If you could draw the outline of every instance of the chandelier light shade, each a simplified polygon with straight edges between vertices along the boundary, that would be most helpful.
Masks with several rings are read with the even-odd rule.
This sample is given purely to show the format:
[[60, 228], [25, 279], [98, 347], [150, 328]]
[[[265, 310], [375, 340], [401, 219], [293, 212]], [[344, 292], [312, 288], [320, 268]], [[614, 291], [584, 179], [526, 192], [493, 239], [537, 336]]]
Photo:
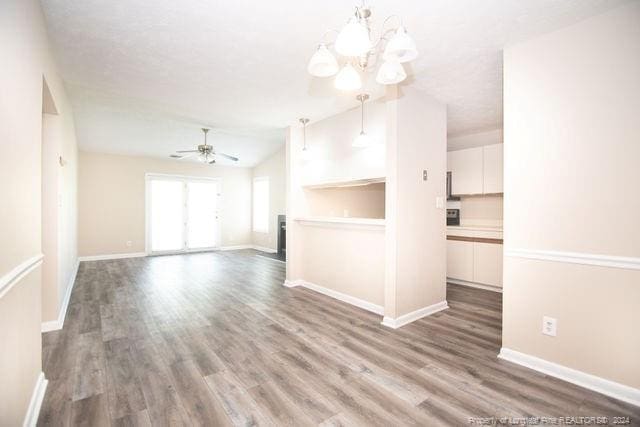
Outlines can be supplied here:
[[335, 49], [340, 55], [352, 57], [358, 57], [366, 54], [371, 48], [371, 43], [368, 29], [361, 23], [357, 17], [352, 17], [344, 28], [339, 33], [335, 42]]
[[376, 79], [377, 82], [384, 85], [395, 84], [402, 82], [407, 77], [406, 73], [402, 64], [396, 61], [392, 60], [388, 60], [383, 63], [380, 67], [377, 74]]
[[411, 61], [417, 58], [418, 54], [414, 40], [408, 35], [404, 27], [399, 26], [392, 38], [387, 43], [383, 56], [385, 61], [396, 61], [402, 63]]
[[308, 67], [308, 72], [315, 77], [328, 77], [334, 75], [338, 72], [339, 66], [335, 57], [329, 50], [323, 42], [318, 48], [310, 60]]
[[[386, 85], [401, 83], [407, 76], [403, 64], [416, 59], [418, 55], [415, 41], [408, 33], [399, 16], [391, 15], [384, 20], [379, 31], [372, 30], [372, 11], [362, 0], [362, 5], [355, 8], [355, 13], [349, 19], [341, 31], [329, 30], [325, 32], [317, 50], [309, 62], [308, 71], [311, 75], [318, 77], [327, 77], [336, 75], [334, 84], [337, 89], [347, 91], [352, 91], [360, 89], [367, 74], [376, 72], [376, 82]], [[334, 43], [324, 39], [327, 35], [335, 32], [337, 36]], [[395, 26], [387, 26], [392, 17], [397, 19]], [[338, 63], [345, 64], [342, 69], [338, 71]], [[335, 49], [336, 56], [331, 52], [330, 48]], [[372, 33], [377, 35], [372, 39]]]
[[352, 91], [360, 89], [362, 86], [362, 80], [357, 70], [348, 62], [340, 71], [336, 76], [334, 84], [337, 89], [345, 91]]

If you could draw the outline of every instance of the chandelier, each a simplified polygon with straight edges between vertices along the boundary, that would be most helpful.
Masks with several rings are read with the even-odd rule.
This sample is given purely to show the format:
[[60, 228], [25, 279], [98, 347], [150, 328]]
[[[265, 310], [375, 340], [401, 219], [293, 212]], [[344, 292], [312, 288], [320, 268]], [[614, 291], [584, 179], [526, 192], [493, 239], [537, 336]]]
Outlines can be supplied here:
[[[308, 72], [312, 75], [318, 77], [325, 77], [336, 76], [334, 82], [335, 87], [340, 90], [353, 91], [362, 88], [362, 74], [374, 70], [382, 60], [376, 75], [376, 82], [386, 85], [399, 83], [407, 77], [406, 73], [402, 64], [414, 60], [418, 54], [414, 40], [408, 34], [398, 16], [394, 15], [387, 17], [384, 21], [379, 35], [375, 36], [371, 26], [371, 9], [363, 5], [355, 8], [355, 14], [348, 21], [341, 31], [329, 30], [323, 35], [319, 44], [308, 65]], [[393, 18], [398, 19], [399, 23], [396, 27], [386, 28], [386, 24]], [[334, 42], [326, 41], [327, 36], [333, 33], [337, 34]], [[343, 64], [341, 69], [338, 60], [331, 51], [332, 46]]]

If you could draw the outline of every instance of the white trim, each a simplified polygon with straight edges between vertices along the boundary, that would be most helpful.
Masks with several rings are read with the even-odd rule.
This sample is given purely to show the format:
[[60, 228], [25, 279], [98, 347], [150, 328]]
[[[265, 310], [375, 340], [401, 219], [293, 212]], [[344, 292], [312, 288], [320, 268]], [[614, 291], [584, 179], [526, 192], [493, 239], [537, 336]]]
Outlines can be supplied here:
[[427, 316], [446, 309], [448, 308], [448, 304], [446, 300], [431, 305], [426, 307], [421, 308], [412, 312], [406, 314], [394, 319], [388, 316], [384, 316], [382, 323], [382, 325], [395, 329], [399, 328], [407, 324], [415, 321]]
[[77, 259], [73, 272], [67, 285], [67, 290], [64, 297], [62, 306], [59, 312], [58, 319], [51, 321], [43, 322], [41, 326], [41, 332], [43, 333], [51, 331], [58, 330], [62, 329], [66, 315], [67, 310], [71, 295], [75, 282], [77, 275], [80, 261]]
[[136, 253], [129, 253], [109, 254], [103, 255], [83, 256], [78, 258], [79, 262], [90, 261], [109, 260], [130, 258], [145, 257], [148, 255], [143, 252], [138, 252]]
[[285, 280], [282, 286], [289, 287], [295, 287], [300, 286], [314, 291], [338, 300], [360, 308], [380, 315], [384, 314], [384, 307], [346, 294], [302, 280]]
[[253, 249], [254, 249], [258, 251], [269, 253], [277, 253], [277, 250], [272, 248], [264, 247], [256, 245], [251, 245]]
[[544, 250], [511, 248], [505, 250], [505, 256], [558, 262], [573, 263], [577, 264], [636, 270], [640, 270], [640, 258], [634, 257], [627, 257], [585, 253]]
[[502, 288], [489, 285], [481, 284], [481, 283], [465, 281], [465, 280], [454, 279], [447, 277], [446, 281], [449, 283], [480, 289], [486, 290], [499, 293], [503, 293]]
[[301, 225], [308, 226], [339, 228], [354, 228], [363, 229], [384, 231], [385, 227], [385, 219], [363, 218], [347, 217], [349, 218], [335, 217], [302, 217], [293, 219]]
[[4, 296], [12, 287], [33, 270], [42, 264], [44, 256], [43, 254], [38, 254], [26, 260], [5, 274], [0, 279], [0, 298]]
[[605, 395], [621, 400], [640, 407], [640, 390], [623, 384], [618, 383], [561, 365], [533, 356], [503, 347], [500, 352], [498, 358], [523, 366], [563, 380]]
[[253, 249], [253, 245], [247, 244], [242, 245], [224, 246], [223, 246], [216, 248], [216, 250], [223, 251], [243, 250], [244, 249]]
[[33, 390], [29, 405], [24, 419], [23, 426], [26, 427], [35, 427], [37, 423], [41, 407], [45, 394], [48, 382], [45, 378], [44, 373], [40, 372]]

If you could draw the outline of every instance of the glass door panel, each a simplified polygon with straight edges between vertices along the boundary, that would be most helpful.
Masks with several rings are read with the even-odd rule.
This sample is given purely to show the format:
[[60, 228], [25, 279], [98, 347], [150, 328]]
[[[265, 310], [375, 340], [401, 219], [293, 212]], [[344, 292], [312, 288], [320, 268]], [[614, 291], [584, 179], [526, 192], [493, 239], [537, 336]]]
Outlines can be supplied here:
[[218, 229], [217, 216], [217, 197], [218, 191], [217, 182], [191, 181], [187, 183], [187, 224], [186, 235], [187, 249], [197, 249], [212, 248], [217, 245], [217, 233]]
[[184, 246], [184, 183], [179, 181], [159, 180], [151, 180], [150, 184], [151, 198], [150, 215], [151, 225], [150, 229], [151, 235], [151, 252], [177, 251], [182, 250]]

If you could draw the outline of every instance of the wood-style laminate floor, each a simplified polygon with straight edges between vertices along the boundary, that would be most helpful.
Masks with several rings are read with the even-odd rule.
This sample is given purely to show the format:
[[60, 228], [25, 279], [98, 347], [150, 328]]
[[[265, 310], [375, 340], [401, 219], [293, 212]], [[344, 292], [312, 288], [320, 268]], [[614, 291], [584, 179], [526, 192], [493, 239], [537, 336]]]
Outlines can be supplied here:
[[495, 358], [500, 348], [501, 318], [501, 295], [450, 284], [447, 297], [451, 308], [394, 331], [382, 326], [378, 316], [305, 289], [282, 287], [285, 265], [247, 250], [81, 263], [63, 330], [43, 334], [43, 365], [49, 382], [39, 421], [39, 425], [253, 425], [332, 426], [469, 425], [469, 417], [521, 416], [628, 416], [640, 420], [640, 409]]

